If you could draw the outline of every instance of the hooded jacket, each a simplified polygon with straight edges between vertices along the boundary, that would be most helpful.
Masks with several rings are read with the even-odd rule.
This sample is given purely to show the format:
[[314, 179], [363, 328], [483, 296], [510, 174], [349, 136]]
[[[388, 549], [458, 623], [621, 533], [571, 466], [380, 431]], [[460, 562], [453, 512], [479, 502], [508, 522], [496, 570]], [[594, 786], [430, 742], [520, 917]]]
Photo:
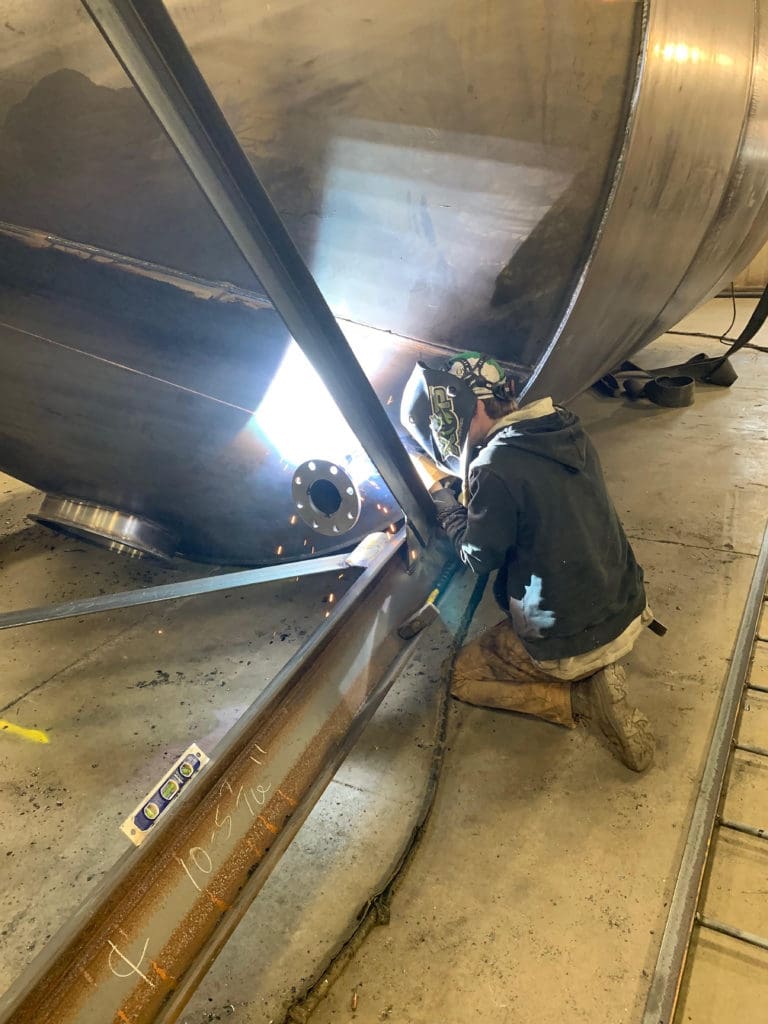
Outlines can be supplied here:
[[434, 493], [439, 521], [455, 545], [459, 557], [479, 575], [498, 570], [493, 592], [500, 604], [511, 616], [515, 630], [534, 661], [543, 661], [578, 656], [615, 640], [646, 607], [643, 576], [608, 494], [597, 454], [574, 413], [556, 406], [551, 414], [511, 423], [491, 433], [469, 467], [467, 477], [468, 506], [460, 505], [448, 488]]

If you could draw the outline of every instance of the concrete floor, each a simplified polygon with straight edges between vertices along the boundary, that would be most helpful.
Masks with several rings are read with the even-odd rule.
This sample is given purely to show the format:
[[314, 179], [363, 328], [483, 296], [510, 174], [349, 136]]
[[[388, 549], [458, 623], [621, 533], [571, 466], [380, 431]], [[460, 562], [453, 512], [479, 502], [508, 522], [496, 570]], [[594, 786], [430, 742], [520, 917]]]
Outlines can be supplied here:
[[[575, 403], [601, 454], [611, 491], [646, 574], [651, 606], [671, 630], [664, 640], [644, 635], [627, 662], [637, 700], [654, 720], [659, 747], [656, 767], [643, 777], [631, 776], [583, 731], [566, 731], [509, 714], [453, 705], [449, 749], [430, 827], [393, 903], [391, 924], [375, 931], [312, 1018], [314, 1023], [460, 1024], [470, 1020], [615, 1023], [639, 1021], [720, 691], [768, 510], [768, 359], [748, 350], [735, 359], [740, 379], [729, 391], [699, 386], [695, 406], [677, 411], [585, 395]], [[0, 805], [6, 898], [0, 911], [0, 986], [9, 984], [125, 848], [118, 824], [171, 760], [194, 739], [209, 748], [323, 616], [330, 581], [289, 584], [1, 634], [0, 718], [47, 731], [52, 742], [42, 746], [0, 732]], [[386, 876], [412, 826], [425, 786], [437, 701], [434, 683], [452, 622], [427, 635], [419, 656], [396, 686], [192, 1001], [183, 1018], [189, 1024], [228, 1019], [250, 1024], [281, 1021], [294, 993], [323, 966], [364, 902]], [[5, 608], [199, 574], [197, 566], [163, 570], [125, 561], [24, 524], [39, 498], [25, 486], [0, 478], [0, 551]], [[766, 1003], [765, 960], [708, 938], [699, 943], [680, 1019], [698, 1024], [762, 1018]], [[754, 931], [768, 933], [759, 842], [738, 839], [720, 860], [706, 899], [717, 900], [717, 915]], [[750, 763], [736, 770], [729, 798], [743, 818], [762, 824], [768, 817], [764, 767]], [[639, 361], [656, 366], [704, 349], [719, 351], [717, 342], [667, 336], [643, 353]], [[684, 321], [683, 328], [722, 332], [729, 320], [729, 304], [718, 299]], [[768, 746], [768, 702], [752, 701], [744, 721], [753, 741]], [[476, 615], [475, 631], [499, 619], [490, 599]], [[740, 301], [737, 330], [754, 304]]]

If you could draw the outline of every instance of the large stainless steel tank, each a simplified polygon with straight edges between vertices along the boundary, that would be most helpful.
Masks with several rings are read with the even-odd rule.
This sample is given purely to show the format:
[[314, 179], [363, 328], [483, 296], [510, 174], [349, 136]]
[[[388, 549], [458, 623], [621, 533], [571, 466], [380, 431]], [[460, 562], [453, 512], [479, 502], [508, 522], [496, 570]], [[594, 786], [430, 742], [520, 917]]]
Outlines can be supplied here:
[[[714, 292], [755, 255], [768, 234], [766, 0], [433, 0], [414, 4], [398, 0], [170, 0], [170, 11], [337, 315], [342, 319], [383, 401], [394, 400], [415, 355], [468, 346], [491, 351], [512, 365], [530, 397], [549, 392], [564, 402]], [[0, 0], [0, 218], [8, 224], [0, 233], [0, 468], [53, 493], [143, 515], [168, 527], [188, 555], [220, 561], [253, 562], [295, 557], [338, 545], [293, 523], [290, 484], [294, 465], [314, 456], [346, 462], [356, 445], [291, 346], [282, 325], [176, 155], [76, 0]], [[363, 515], [348, 540], [391, 519], [391, 500], [357, 455], [349, 469], [363, 487]]]

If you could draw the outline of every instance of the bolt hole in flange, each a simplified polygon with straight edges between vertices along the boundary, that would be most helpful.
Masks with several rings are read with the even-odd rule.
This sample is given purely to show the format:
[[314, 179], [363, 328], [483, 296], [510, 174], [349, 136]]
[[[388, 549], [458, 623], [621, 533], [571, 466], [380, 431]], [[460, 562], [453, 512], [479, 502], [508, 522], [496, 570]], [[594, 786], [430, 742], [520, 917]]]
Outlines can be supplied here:
[[357, 524], [361, 507], [360, 497], [354, 482], [343, 468], [327, 460], [315, 459], [302, 463], [294, 472], [292, 483], [292, 495], [294, 504], [301, 518], [311, 529], [325, 536], [339, 536], [351, 530]]

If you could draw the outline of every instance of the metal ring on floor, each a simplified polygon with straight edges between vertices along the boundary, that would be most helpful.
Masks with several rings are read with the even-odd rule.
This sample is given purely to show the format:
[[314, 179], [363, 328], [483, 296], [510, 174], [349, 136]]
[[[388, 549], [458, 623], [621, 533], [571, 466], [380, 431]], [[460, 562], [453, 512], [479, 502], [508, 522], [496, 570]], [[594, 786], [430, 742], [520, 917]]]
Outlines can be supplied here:
[[113, 551], [135, 557], [149, 556], [163, 560], [171, 559], [175, 554], [178, 538], [159, 524], [140, 516], [90, 502], [53, 495], [46, 495], [39, 512], [28, 517], [32, 521], [90, 540]]

